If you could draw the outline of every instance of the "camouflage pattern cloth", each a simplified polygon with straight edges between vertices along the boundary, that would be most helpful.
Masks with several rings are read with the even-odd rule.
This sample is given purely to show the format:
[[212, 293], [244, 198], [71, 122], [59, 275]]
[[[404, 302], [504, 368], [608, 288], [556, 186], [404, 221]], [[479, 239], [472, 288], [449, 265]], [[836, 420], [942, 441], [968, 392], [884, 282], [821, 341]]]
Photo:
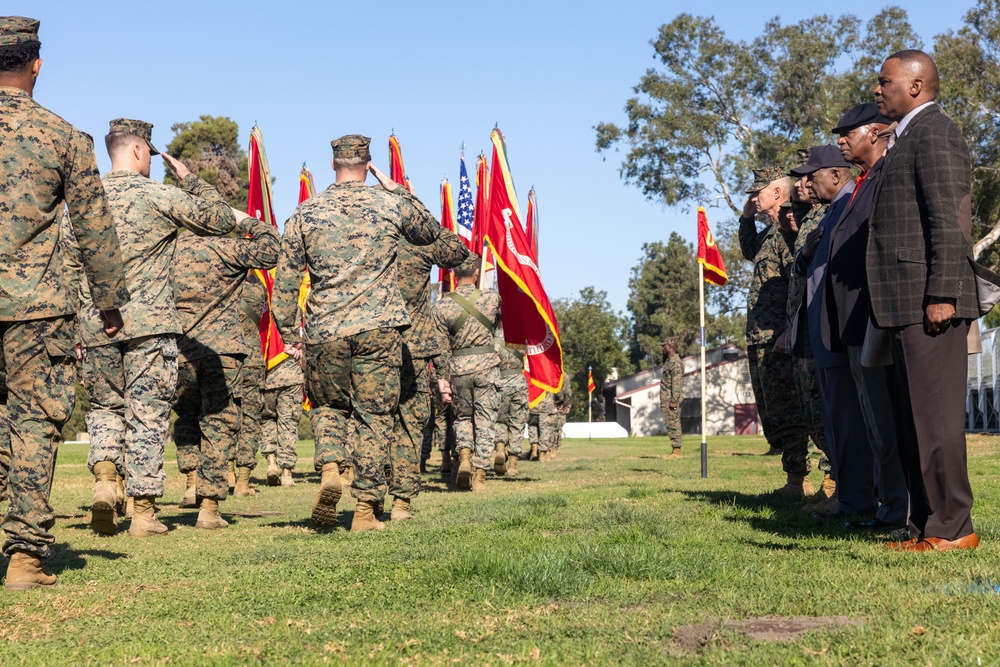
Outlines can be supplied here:
[[[273, 388], [266, 388], [263, 393], [263, 403], [261, 429], [262, 451], [264, 455], [275, 454], [278, 466], [283, 469], [294, 469], [297, 462], [296, 446], [298, 441], [298, 427], [303, 411], [303, 387], [301, 383]], [[299, 369], [298, 362], [291, 358], [280, 365], [292, 364]]]
[[419, 492], [419, 464], [424, 433], [431, 416], [431, 400], [428, 361], [447, 350], [448, 342], [433, 324], [430, 312], [430, 272], [432, 267], [452, 268], [462, 263], [470, 254], [459, 236], [447, 229], [442, 229], [441, 235], [433, 244], [419, 247], [403, 240], [397, 259], [398, 287], [411, 320], [411, 327], [403, 331], [403, 363], [401, 371], [399, 406], [394, 426], [394, 443], [390, 450], [390, 463], [392, 470], [391, 495], [412, 500]]
[[561, 427], [554, 396], [547, 391], [542, 400], [534, 407], [529, 409], [528, 429], [530, 445], [537, 445], [539, 451], [550, 451], [558, 448], [558, 431]]
[[[683, 363], [678, 355], [674, 355], [667, 358], [662, 371], [660, 386], [660, 405], [666, 429], [666, 433], [670, 440], [673, 449], [680, 449], [682, 445], [681, 404], [683, 400], [683, 378], [684, 374]], [[670, 404], [675, 404], [675, 408], [671, 409]]]
[[59, 219], [66, 204], [96, 305], [104, 311], [122, 307], [128, 300], [122, 257], [114, 225], [99, 177], [91, 138], [35, 102], [28, 93], [15, 87], [0, 87], [0, 230], [0, 332], [3, 352], [0, 361], [0, 371], [5, 371], [9, 394], [6, 401], [11, 454], [7, 475], [9, 506], [2, 524], [7, 537], [2, 553], [8, 556], [18, 550], [48, 558], [54, 537], [44, 526], [53, 517], [49, 496], [60, 431], [74, 405], [77, 374], [72, 347], [76, 298], [68, 270], [58, 256]]
[[315, 466], [337, 461], [342, 470], [351, 460], [355, 473], [351, 494], [361, 502], [378, 502], [388, 490], [385, 477], [394, 413], [398, 405], [402, 354], [400, 330], [411, 323], [398, 287], [397, 255], [402, 238], [418, 246], [436, 242], [443, 228], [417, 199], [400, 186], [390, 193], [380, 186], [370, 188], [358, 181], [335, 183], [321, 193], [301, 203], [286, 223], [272, 296], [272, 311], [283, 339], [292, 340], [299, 332], [298, 292], [304, 272], [309, 271], [311, 287], [306, 304], [304, 365], [316, 447]]
[[498, 328], [500, 351], [500, 405], [496, 422], [496, 442], [504, 445], [509, 455], [523, 458], [524, 448], [523, 432], [528, 419], [528, 389], [523, 370], [524, 366], [523, 355], [518, 351], [504, 346], [502, 330]]
[[266, 288], [252, 270], [243, 284], [241, 298], [240, 323], [246, 347], [246, 356], [243, 361], [242, 412], [241, 426], [233, 458], [236, 466], [253, 469], [257, 466], [256, 455], [261, 446], [263, 403], [263, 392], [265, 381], [265, 368], [259, 331], [259, 323], [267, 307], [267, 299]]
[[325, 343], [306, 344], [304, 368], [308, 395], [312, 405], [310, 416], [315, 438], [315, 466], [318, 471], [327, 463], [337, 463], [342, 473], [347, 465], [353, 466], [355, 476], [352, 486], [352, 494], [358, 501], [372, 503], [383, 500], [388, 488], [385, 472], [389, 469], [389, 448], [400, 389], [400, 367], [402, 363], [401, 335], [395, 327], [383, 327]]
[[748, 358], [752, 385], [765, 436], [769, 444], [782, 451], [782, 468], [787, 473], [805, 474], [809, 472], [811, 465], [808, 455], [808, 438], [795, 380], [795, 359], [791, 355], [774, 352], [771, 342], [760, 345], [748, 345]]
[[[454, 413], [455, 451], [472, 449], [472, 465], [476, 468], [485, 469], [491, 466], [491, 459], [495, 446], [495, 423], [500, 403], [499, 371], [500, 359], [496, 349], [495, 333], [500, 324], [500, 294], [492, 289], [480, 290], [469, 284], [459, 286], [432, 306], [434, 324], [442, 336], [446, 336], [450, 346], [439, 358], [438, 373], [450, 381], [452, 392], [452, 409]], [[465, 300], [472, 306], [474, 313], [466, 310], [456, 298]], [[487, 328], [480, 318], [491, 324], [492, 328]]]
[[162, 496], [165, 490], [164, 445], [169, 433], [169, 414], [177, 380], [177, 337], [173, 333], [135, 338], [112, 344], [86, 348], [82, 368], [83, 384], [91, 399], [91, 409], [85, 418], [90, 439], [88, 466], [92, 473], [95, 463], [109, 461], [114, 463], [119, 474], [128, 479], [127, 492], [132, 497]]
[[[786, 321], [784, 330], [789, 332], [793, 331], [793, 324], [798, 316], [801, 304], [805, 296], [806, 286], [806, 276], [792, 271], [789, 280], [788, 296], [786, 302]], [[809, 233], [817, 227], [819, 222], [825, 214], [828, 205], [812, 205], [807, 213], [801, 217], [801, 222], [798, 223], [798, 229], [793, 248], [793, 265], [801, 250]]]
[[762, 344], [771, 341], [784, 330], [786, 321], [786, 306], [788, 298], [789, 279], [792, 272], [795, 232], [782, 232], [773, 225], [757, 233], [753, 219], [740, 217], [739, 238], [744, 257], [753, 263], [753, 272], [747, 300], [747, 314], [746, 333], [748, 345]]
[[429, 368], [428, 378], [431, 395], [431, 403], [432, 413], [425, 428], [421, 453], [422, 460], [426, 460], [430, 458], [432, 448], [437, 445], [438, 450], [443, 452], [443, 456], [450, 456], [454, 449], [454, 440], [453, 417], [450, 405], [442, 401], [437, 380], [438, 376], [434, 361]]
[[563, 427], [568, 419], [568, 414], [572, 404], [572, 386], [568, 377], [564, 375], [562, 386], [559, 392], [554, 395], [556, 414], [558, 419], [554, 437], [555, 448], [558, 449], [561, 445]]

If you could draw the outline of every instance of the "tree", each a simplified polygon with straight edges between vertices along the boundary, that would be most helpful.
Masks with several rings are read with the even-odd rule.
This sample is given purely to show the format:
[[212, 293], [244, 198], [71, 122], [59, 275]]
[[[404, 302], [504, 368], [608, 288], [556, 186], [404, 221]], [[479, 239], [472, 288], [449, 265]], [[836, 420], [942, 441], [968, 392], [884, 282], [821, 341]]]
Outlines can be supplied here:
[[[566, 382], [570, 382], [573, 390], [570, 420], [583, 422], [587, 417], [587, 382], [588, 366], [592, 366], [595, 383], [599, 388], [610, 374], [612, 368], [617, 368], [621, 375], [632, 371], [626, 350], [627, 346], [628, 322], [621, 314], [613, 311], [608, 301], [606, 292], [587, 287], [581, 290], [578, 299], [558, 299], [552, 304], [559, 325]], [[594, 419], [603, 417], [604, 406], [598, 391], [593, 408]]]
[[[249, 181], [247, 156], [239, 141], [239, 129], [237, 123], [227, 117], [202, 115], [199, 121], [176, 123], [171, 128], [175, 135], [167, 147], [167, 152], [182, 161], [194, 173], [215, 187], [223, 198], [233, 207], [244, 211], [246, 207]], [[172, 174], [168, 171], [164, 182], [176, 184]]]

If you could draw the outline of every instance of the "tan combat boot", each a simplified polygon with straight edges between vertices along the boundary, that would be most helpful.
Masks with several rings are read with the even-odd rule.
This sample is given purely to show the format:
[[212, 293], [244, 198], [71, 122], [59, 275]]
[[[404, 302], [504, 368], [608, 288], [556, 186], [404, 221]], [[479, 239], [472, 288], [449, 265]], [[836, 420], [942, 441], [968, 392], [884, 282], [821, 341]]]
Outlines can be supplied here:
[[778, 490], [780, 494], [789, 499], [800, 500], [813, 494], [814, 491], [806, 473], [787, 473], [786, 484]]
[[339, 473], [340, 478], [342, 487], [346, 488], [352, 486], [355, 476], [352, 466], [345, 466], [344, 470]]
[[380, 531], [385, 529], [385, 524], [378, 520], [374, 510], [375, 502], [369, 502], [359, 501], [356, 507], [351, 526], [351, 531], [356, 532], [374, 530]]
[[538, 456], [538, 460], [541, 462], [547, 462], [551, 460], [551, 456], [548, 450], [543, 451], [539, 451]]
[[57, 577], [45, 571], [43, 559], [31, 553], [16, 551], [11, 555], [6, 575], [5, 590], [10, 591], [23, 591], [45, 586], [54, 586], [57, 582]]
[[677, 447], [673, 447], [670, 455], [665, 458], [670, 459], [678, 459], [682, 458], [681, 452], [681, 448]]
[[222, 517], [219, 511], [219, 504], [217, 500], [209, 498], [202, 498], [200, 502], [200, 507], [199, 512], [195, 526], [197, 529], [212, 530], [228, 528], [229, 524]]
[[158, 520], [154, 512], [154, 498], [151, 496], [134, 498], [134, 508], [128, 533], [132, 537], [148, 537], [156, 535], [164, 534], [168, 531], [167, 527]]
[[266, 472], [267, 484], [269, 486], [278, 486], [280, 482], [280, 472], [275, 453], [266, 454], [267, 468]]
[[252, 470], [247, 467], [239, 467], [237, 470], [237, 479], [233, 494], [235, 497], [242, 497], [255, 496], [257, 492], [251, 488], [250, 483]]
[[197, 471], [191, 471], [186, 473], [186, 487], [185, 492], [178, 504], [178, 508], [190, 508], [197, 507], [196, 489], [197, 479]]
[[486, 491], [486, 470], [481, 468], [476, 468], [473, 475], [471, 489], [474, 492]]
[[134, 497], [128, 497], [126, 503], [125, 508], [124, 519], [131, 520], [134, 515]]
[[[839, 493], [835, 488], [831, 496], [820, 501], [806, 505], [802, 508], [804, 512], [817, 513], [828, 513], [837, 511], [839, 508]], [[818, 496], [821, 494], [815, 494]]]
[[529, 457], [529, 461], [535, 461], [539, 460], [539, 451], [537, 443], [532, 443], [530, 452]]
[[119, 515], [123, 515], [125, 512], [126, 503], [124, 478], [121, 476], [116, 474], [116, 511]]
[[92, 505], [91, 529], [98, 534], [113, 535], [117, 534], [117, 515], [116, 511], [117, 497], [117, 471], [114, 463], [109, 461], [102, 461], [94, 464], [95, 487]]
[[498, 476], [504, 476], [506, 469], [506, 465], [507, 459], [505, 445], [501, 442], [497, 442], [493, 461], [494, 467], [494, 473]]
[[507, 477], [516, 477], [518, 474], [518, 456], [510, 456], [508, 460], [508, 466], [505, 475]]
[[459, 462], [457, 470], [456, 487], [459, 490], [470, 490], [472, 477], [471, 450], [467, 449], [461, 449], [458, 453]]
[[283, 487], [291, 487], [295, 485], [291, 469], [284, 468], [281, 472], [280, 485]]
[[832, 478], [830, 473], [825, 473], [823, 479], [820, 489], [816, 493], [806, 500], [807, 505], [822, 503], [829, 500], [836, 490], [836, 483]]
[[321, 487], [313, 506], [311, 516], [313, 522], [317, 527], [328, 528], [336, 525], [336, 507], [342, 495], [342, 480], [337, 463], [327, 463], [322, 466], [321, 475]]
[[235, 460], [228, 460], [228, 472], [227, 474], [229, 491], [231, 492], [234, 490], [236, 483], [236, 475]]
[[413, 517], [411, 505], [409, 499], [394, 497], [390, 518], [394, 521], [412, 519]]

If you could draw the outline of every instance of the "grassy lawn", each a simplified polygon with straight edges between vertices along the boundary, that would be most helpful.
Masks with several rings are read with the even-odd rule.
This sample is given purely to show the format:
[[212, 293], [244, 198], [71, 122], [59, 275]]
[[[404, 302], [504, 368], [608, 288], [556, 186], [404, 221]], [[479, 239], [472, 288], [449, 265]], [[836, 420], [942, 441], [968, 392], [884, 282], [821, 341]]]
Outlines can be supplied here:
[[[216, 533], [194, 530], [195, 511], [176, 509], [184, 484], [172, 459], [161, 518], [172, 530], [158, 538], [96, 537], [86, 527], [92, 486], [82, 445], [62, 448], [52, 497], [58, 515], [56, 552], [51, 564], [61, 580], [56, 589], [17, 594], [0, 593], [0, 665], [247, 664], [524, 664], [539, 665], [1000, 664], [1000, 597], [988, 583], [1000, 583], [998, 507], [1000, 439], [970, 435], [970, 465], [976, 501], [974, 518], [983, 546], [976, 552], [923, 555], [890, 553], [875, 535], [850, 533], [838, 524], [821, 522], [767, 493], [784, 482], [778, 458], [757, 456], [767, 448], [762, 438], [711, 437], [708, 479], [700, 479], [696, 437], [685, 442], [686, 459], [666, 461], [667, 439], [567, 440], [557, 462], [523, 464], [517, 481], [490, 479], [485, 494], [449, 493], [433, 474], [416, 504], [417, 517], [379, 533], [349, 534], [350, 498], [336, 530], [317, 534], [307, 521], [317, 482], [311, 471], [311, 442], [301, 443], [296, 488], [260, 488], [257, 498], [229, 499], [222, 508], [232, 527]], [[797, 617], [823, 617], [812, 630], [795, 632], [813, 621]]]

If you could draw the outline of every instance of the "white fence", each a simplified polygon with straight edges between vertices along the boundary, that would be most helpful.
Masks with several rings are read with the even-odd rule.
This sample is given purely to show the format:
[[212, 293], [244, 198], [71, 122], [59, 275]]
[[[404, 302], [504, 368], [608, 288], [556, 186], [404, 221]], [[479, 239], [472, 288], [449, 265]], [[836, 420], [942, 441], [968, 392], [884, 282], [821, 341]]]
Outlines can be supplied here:
[[996, 433], [1000, 432], [1000, 375], [997, 371], [997, 360], [1000, 355], [1000, 329], [994, 328], [981, 332], [982, 352], [968, 356], [968, 383], [966, 401], [968, 432], [987, 432]]

